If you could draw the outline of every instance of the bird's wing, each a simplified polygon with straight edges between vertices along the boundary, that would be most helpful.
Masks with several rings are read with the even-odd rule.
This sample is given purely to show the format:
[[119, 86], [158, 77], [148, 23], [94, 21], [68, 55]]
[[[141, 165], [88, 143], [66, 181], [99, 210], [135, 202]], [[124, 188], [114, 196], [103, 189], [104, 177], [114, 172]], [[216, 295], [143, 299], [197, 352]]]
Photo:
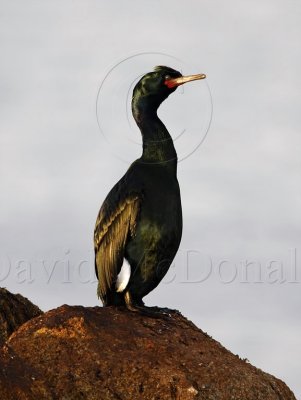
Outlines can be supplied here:
[[99, 280], [98, 293], [99, 297], [104, 300], [108, 292], [112, 290], [123, 262], [125, 246], [129, 236], [134, 236], [141, 200], [140, 196], [136, 194], [131, 194], [119, 200], [114, 196], [109, 195], [100, 210], [96, 223], [94, 234], [95, 260], [96, 274]]

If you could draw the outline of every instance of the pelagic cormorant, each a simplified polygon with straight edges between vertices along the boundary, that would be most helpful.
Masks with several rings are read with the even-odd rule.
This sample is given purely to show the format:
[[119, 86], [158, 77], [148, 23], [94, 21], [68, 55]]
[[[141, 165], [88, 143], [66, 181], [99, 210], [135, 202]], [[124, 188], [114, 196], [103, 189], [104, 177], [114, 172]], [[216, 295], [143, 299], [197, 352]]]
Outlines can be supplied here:
[[183, 83], [205, 78], [204, 74], [185, 76], [170, 67], [159, 66], [141, 78], [133, 90], [132, 109], [133, 116], [142, 134], [143, 144], [142, 156], [131, 164], [127, 172], [111, 190], [105, 200], [98, 214], [94, 233], [95, 261], [96, 274], [99, 280], [98, 294], [105, 306], [116, 305], [125, 305], [129, 310], [150, 314], [152, 309], [145, 306], [142, 299], [158, 285], [168, 270], [178, 250], [182, 233], [182, 216], [180, 192], [177, 176], [177, 154], [171, 137], [165, 126], [157, 116], [157, 111], [161, 103]]

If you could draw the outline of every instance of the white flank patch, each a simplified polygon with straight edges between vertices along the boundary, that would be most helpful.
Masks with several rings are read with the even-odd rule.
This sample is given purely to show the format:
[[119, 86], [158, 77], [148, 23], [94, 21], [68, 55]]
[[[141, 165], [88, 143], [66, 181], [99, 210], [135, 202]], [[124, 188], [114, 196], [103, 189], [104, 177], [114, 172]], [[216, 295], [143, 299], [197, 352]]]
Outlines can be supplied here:
[[121, 269], [117, 277], [116, 284], [116, 291], [119, 292], [123, 292], [126, 287], [129, 281], [131, 274], [131, 267], [129, 263], [128, 263], [126, 259], [125, 258]]

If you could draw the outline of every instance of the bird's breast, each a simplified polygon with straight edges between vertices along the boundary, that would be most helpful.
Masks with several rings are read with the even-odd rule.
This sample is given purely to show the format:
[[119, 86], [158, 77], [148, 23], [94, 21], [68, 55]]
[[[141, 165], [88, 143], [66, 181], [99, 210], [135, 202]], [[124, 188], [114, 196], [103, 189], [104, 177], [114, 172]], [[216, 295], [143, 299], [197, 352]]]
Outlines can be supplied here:
[[157, 245], [164, 246], [168, 246], [170, 242], [175, 243], [180, 242], [182, 231], [182, 214], [180, 192], [179, 186], [176, 177], [167, 173], [159, 170], [148, 176], [144, 183], [143, 200], [141, 206], [139, 221], [137, 227], [137, 232], [140, 239], [147, 246], [152, 247]]

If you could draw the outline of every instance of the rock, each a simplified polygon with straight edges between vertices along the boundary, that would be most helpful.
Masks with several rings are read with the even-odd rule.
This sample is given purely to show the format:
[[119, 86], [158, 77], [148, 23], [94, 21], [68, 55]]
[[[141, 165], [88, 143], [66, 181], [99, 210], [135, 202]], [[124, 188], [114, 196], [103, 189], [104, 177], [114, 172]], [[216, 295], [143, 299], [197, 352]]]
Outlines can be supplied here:
[[25, 322], [32, 318], [42, 314], [41, 310], [27, 299], [19, 294], [13, 294], [8, 291], [4, 288], [0, 288], [0, 346], [2, 347], [3, 344], [12, 333], [21, 325]]
[[188, 400], [192, 399], [221, 400], [284, 400], [295, 399], [294, 395], [282, 381], [258, 369], [231, 353], [177, 312], [172, 313], [169, 319], [151, 318], [135, 314], [120, 308], [90, 308], [64, 305], [29, 321], [12, 334], [0, 353], [0, 398], [7, 400], [55, 399], [66, 400], [88, 399], [93, 400], [149, 400]]

